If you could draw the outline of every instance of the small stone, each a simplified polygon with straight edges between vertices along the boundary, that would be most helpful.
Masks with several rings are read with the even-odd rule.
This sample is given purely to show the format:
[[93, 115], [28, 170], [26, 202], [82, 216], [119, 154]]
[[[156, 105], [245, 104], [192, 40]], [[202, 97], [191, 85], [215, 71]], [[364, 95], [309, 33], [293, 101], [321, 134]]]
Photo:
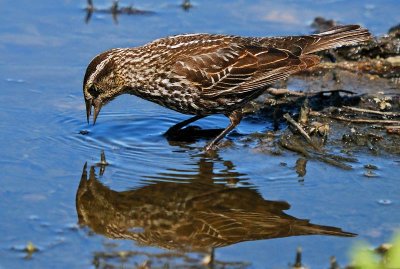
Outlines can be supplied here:
[[78, 132], [80, 133], [78, 134], [85, 135], [89, 134], [89, 131], [86, 130], [82, 130]]

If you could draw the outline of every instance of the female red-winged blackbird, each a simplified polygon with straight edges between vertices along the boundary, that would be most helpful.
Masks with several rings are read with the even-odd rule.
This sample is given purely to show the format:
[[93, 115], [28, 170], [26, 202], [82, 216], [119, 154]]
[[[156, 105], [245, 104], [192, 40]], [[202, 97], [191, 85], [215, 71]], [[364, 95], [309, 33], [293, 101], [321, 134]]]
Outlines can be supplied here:
[[212, 148], [241, 121], [241, 108], [249, 101], [259, 96], [275, 81], [286, 78], [290, 75], [320, 63], [320, 58], [312, 53], [331, 48], [353, 44], [370, 39], [371, 35], [367, 30], [357, 25], [335, 27], [323, 33], [305, 36], [271, 37], [261, 38], [203, 34], [188, 34], [162, 38], [138, 48], [111, 49], [96, 56], [87, 68], [83, 84], [83, 90], [86, 106], [88, 122], [91, 114], [91, 107], [94, 107], [94, 124], [102, 106], [121, 94], [132, 94], [185, 114], [191, 114], [195, 116], [170, 128], [167, 133], [170, 134], [199, 119], [212, 114], [225, 114], [230, 120], [229, 126], [207, 145], [206, 151]]
[[256, 189], [245, 187], [233, 188], [214, 181], [216, 177], [222, 178], [229, 174], [229, 178], [237, 179], [237, 175], [232, 171], [216, 174], [213, 168], [213, 161], [207, 161], [201, 158], [193, 174], [185, 174], [185, 181], [178, 179], [183, 175], [176, 174], [162, 173], [154, 177], [151, 184], [131, 190], [119, 192], [111, 189], [100, 182], [95, 174], [95, 169], [92, 165], [88, 176], [85, 163], [76, 198], [76, 207], [80, 225], [90, 227], [92, 231], [113, 238], [134, 240], [143, 245], [150, 245], [158, 247], [183, 251], [203, 251], [208, 249], [226, 246], [240, 242], [303, 235], [325, 235], [351, 237], [356, 235], [336, 227], [314, 224], [305, 219], [299, 219], [283, 212], [291, 207], [287, 202], [265, 200]]

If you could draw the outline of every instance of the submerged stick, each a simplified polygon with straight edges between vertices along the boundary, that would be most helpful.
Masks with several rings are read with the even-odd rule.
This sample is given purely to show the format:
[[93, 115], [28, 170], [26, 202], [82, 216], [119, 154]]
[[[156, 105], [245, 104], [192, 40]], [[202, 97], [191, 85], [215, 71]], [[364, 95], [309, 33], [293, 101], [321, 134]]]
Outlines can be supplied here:
[[287, 113], [282, 116], [289, 122], [287, 123], [289, 123], [299, 131], [301, 135], [305, 138], [308, 143], [317, 150], [320, 150], [320, 148], [315, 145], [314, 144], [311, 139], [310, 137], [305, 130], [301, 127], [299, 123], [298, 123]]
[[298, 153], [302, 155], [308, 159], [315, 159], [322, 162], [338, 167], [342, 169], [349, 170], [353, 167], [343, 162], [357, 162], [357, 159], [350, 157], [343, 156], [326, 153], [309, 149], [305, 146], [296, 142], [297, 138], [290, 135], [288, 136], [282, 136], [279, 142], [281, 146], [287, 149]]

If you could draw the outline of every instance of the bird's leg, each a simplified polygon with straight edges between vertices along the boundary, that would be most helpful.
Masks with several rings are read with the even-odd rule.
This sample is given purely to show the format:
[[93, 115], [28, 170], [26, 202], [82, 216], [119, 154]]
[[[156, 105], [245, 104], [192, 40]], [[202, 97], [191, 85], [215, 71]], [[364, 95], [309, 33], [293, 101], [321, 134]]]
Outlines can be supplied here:
[[209, 252], [205, 255], [202, 261], [203, 266], [204, 265], [208, 267], [206, 268], [212, 269], [214, 268], [215, 258], [215, 249], [216, 248], [212, 247], [206, 251]]
[[213, 140], [205, 147], [205, 150], [208, 151], [214, 148], [219, 141], [223, 138], [239, 124], [242, 118], [242, 113], [240, 110], [236, 110], [227, 115], [226, 115], [230, 120], [230, 124]]
[[203, 115], [197, 115], [195, 116], [190, 118], [181, 122], [180, 122], [169, 128], [165, 134], [167, 136], [175, 135], [178, 131], [189, 124], [207, 116]]

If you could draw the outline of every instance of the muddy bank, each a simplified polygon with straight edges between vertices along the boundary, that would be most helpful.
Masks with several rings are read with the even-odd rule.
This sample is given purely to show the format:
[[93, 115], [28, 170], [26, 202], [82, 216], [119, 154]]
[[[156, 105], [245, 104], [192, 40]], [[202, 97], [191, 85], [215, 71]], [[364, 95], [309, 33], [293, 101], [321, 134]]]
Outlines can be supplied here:
[[[398, 26], [389, 31], [388, 35], [376, 38], [372, 41], [354, 47], [337, 49], [329, 52], [330, 56], [324, 55], [324, 62], [309, 71], [298, 74], [287, 81], [281, 83], [254, 102], [247, 107], [248, 120], [258, 120], [273, 119], [275, 130], [265, 133], [257, 133], [241, 139], [242, 144], [253, 147], [257, 151], [279, 154], [282, 150], [289, 150], [297, 152], [305, 157], [317, 159], [337, 165], [343, 168], [351, 168], [348, 164], [343, 163], [355, 161], [356, 153], [360, 151], [367, 152], [371, 154], [400, 154], [400, 88], [399, 79], [400, 75], [399, 36]], [[336, 62], [326, 61], [333, 57]]]

